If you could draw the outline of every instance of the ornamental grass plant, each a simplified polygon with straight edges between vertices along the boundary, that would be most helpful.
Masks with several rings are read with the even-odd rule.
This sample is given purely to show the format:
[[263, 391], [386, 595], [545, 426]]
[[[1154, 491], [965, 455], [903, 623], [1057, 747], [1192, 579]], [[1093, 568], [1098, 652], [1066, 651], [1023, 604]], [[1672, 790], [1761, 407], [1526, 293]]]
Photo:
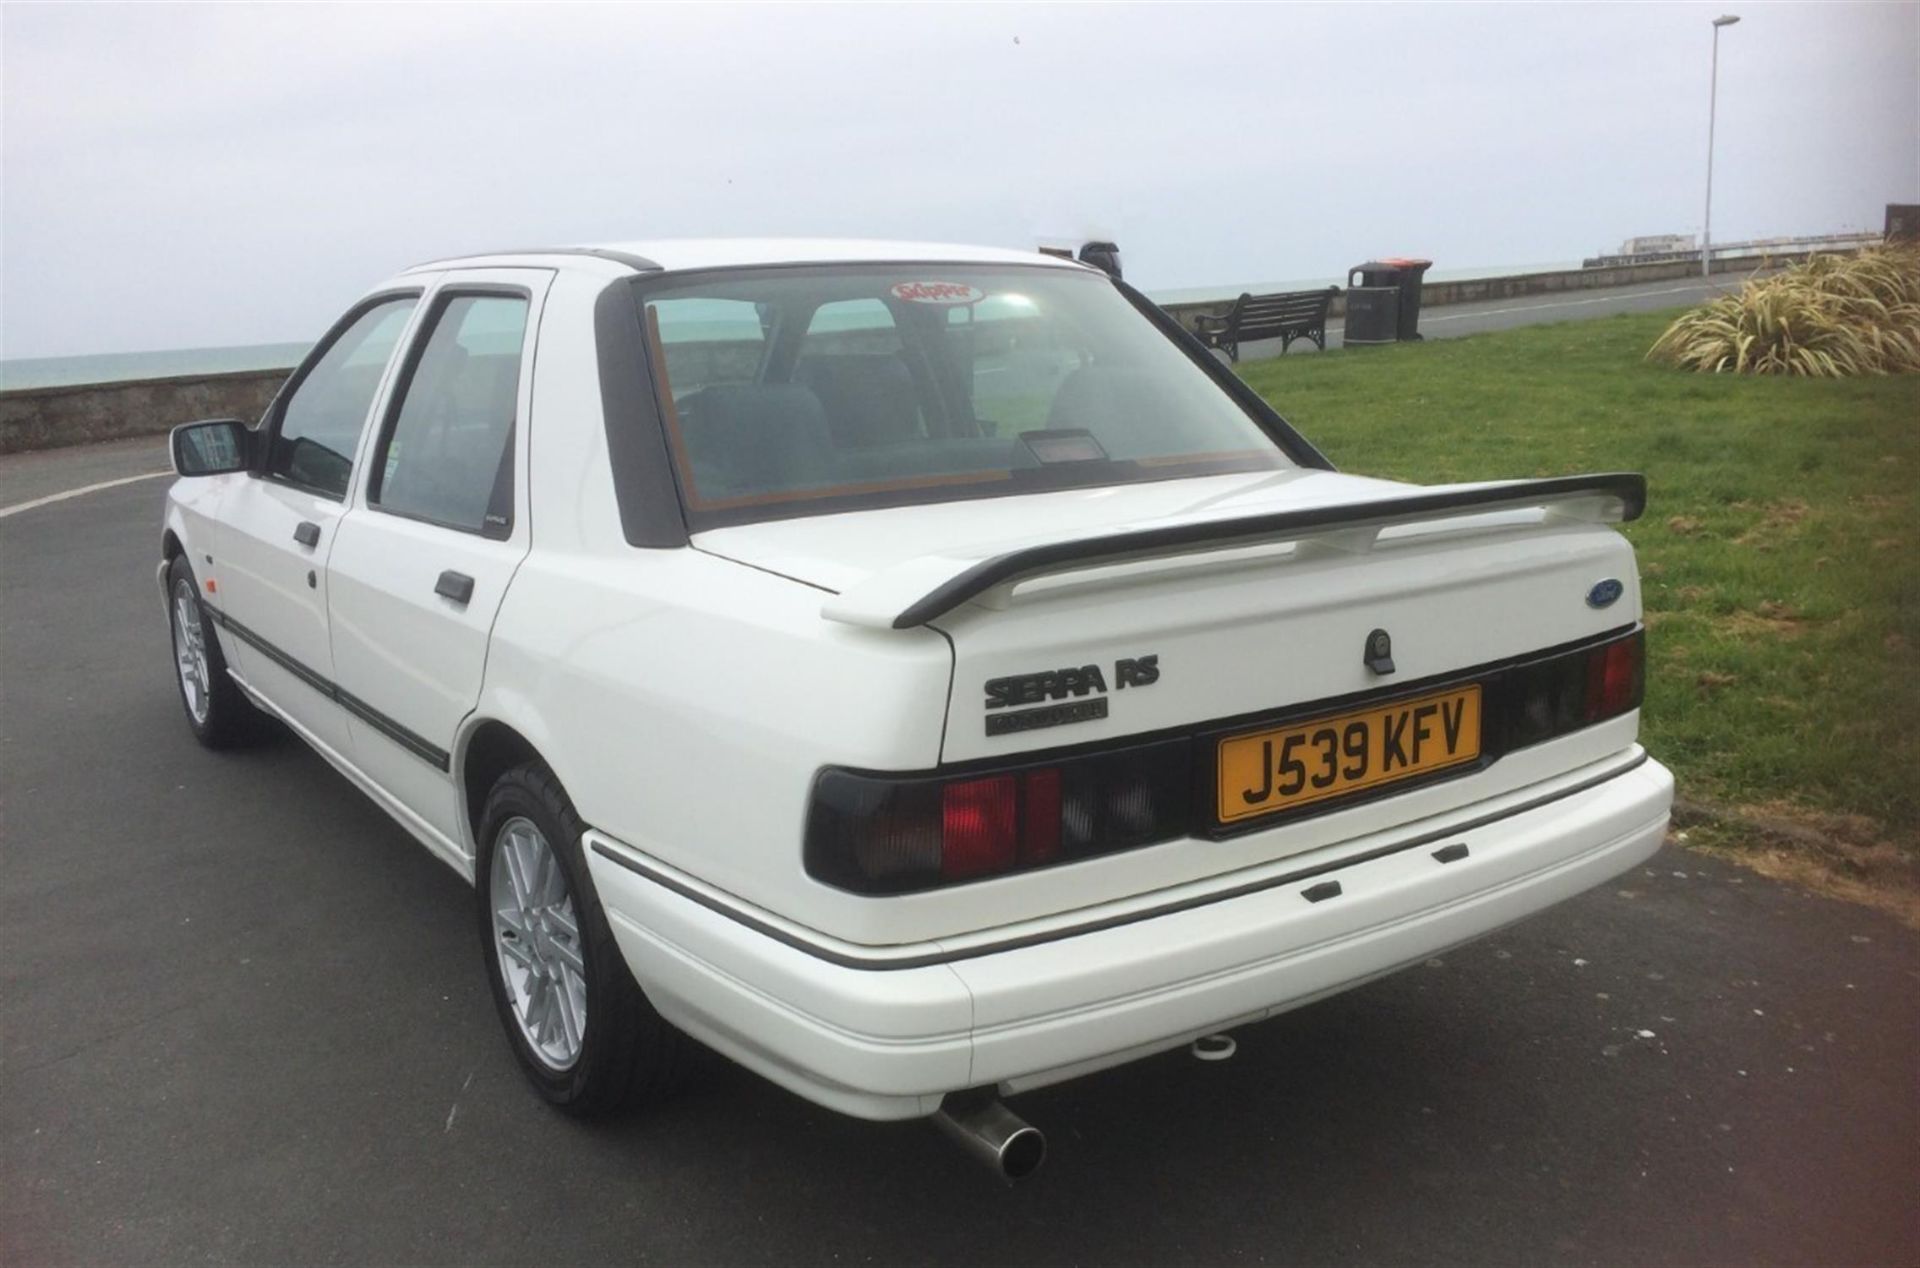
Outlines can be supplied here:
[[1696, 371], [1819, 377], [1845, 377], [1920, 372], [1920, 247], [1904, 245], [1876, 248], [1849, 255], [1814, 255], [1803, 263], [1750, 281], [1739, 290], [1684, 313], [1653, 344], [1648, 358]]

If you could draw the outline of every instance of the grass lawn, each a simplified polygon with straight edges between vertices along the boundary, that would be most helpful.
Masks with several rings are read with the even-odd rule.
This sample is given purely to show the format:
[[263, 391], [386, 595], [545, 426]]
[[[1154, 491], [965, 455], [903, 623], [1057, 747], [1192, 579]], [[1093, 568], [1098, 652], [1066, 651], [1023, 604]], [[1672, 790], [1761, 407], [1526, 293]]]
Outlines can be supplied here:
[[1243, 377], [1345, 470], [1430, 483], [1625, 469], [1643, 471], [1651, 484], [1649, 510], [1627, 528], [1644, 578], [1650, 662], [1642, 741], [1678, 775], [1682, 794], [1810, 823], [1859, 843], [1890, 842], [1911, 861], [1920, 849], [1920, 376], [1835, 381], [1698, 375], [1644, 362], [1644, 353], [1675, 313], [1626, 315], [1420, 344], [1289, 356], [1241, 366]]

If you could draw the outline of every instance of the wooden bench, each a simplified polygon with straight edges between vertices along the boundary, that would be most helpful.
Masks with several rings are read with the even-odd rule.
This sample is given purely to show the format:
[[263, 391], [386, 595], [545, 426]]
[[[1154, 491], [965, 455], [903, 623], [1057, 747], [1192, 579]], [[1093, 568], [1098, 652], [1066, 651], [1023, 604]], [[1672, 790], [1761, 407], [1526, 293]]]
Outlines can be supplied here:
[[1231, 360], [1237, 362], [1241, 343], [1280, 338], [1283, 355], [1296, 338], [1310, 338], [1321, 350], [1325, 350], [1325, 327], [1330, 304], [1340, 288], [1332, 286], [1321, 290], [1261, 295], [1241, 294], [1224, 316], [1201, 315], [1195, 319], [1195, 332], [1206, 347], [1226, 349]]

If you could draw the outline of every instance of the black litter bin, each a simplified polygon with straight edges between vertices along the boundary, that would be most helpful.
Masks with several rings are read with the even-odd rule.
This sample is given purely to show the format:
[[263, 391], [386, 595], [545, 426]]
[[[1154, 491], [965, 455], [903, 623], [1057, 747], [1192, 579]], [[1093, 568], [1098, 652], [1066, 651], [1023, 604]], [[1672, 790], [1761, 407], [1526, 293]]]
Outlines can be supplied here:
[[1088, 241], [1080, 247], [1078, 258], [1081, 262], [1103, 270], [1118, 280], [1122, 279], [1122, 270], [1120, 250], [1116, 243], [1100, 241]]
[[1347, 346], [1364, 346], [1391, 343], [1398, 339], [1398, 315], [1400, 292], [1396, 285], [1356, 285], [1353, 275], [1362, 271], [1355, 268], [1349, 279], [1350, 284], [1345, 293], [1345, 320], [1343, 344]]
[[[1419, 340], [1418, 322], [1424, 273], [1433, 264], [1430, 260], [1401, 257], [1392, 257], [1365, 263], [1349, 271], [1349, 297], [1356, 289], [1393, 288], [1398, 297], [1396, 318], [1392, 324], [1393, 333], [1383, 339], [1362, 337], [1358, 342], [1389, 342], [1396, 338], [1407, 341]], [[1349, 329], [1352, 325], [1350, 297], [1349, 303]], [[1350, 333], [1346, 342], [1356, 342]]]

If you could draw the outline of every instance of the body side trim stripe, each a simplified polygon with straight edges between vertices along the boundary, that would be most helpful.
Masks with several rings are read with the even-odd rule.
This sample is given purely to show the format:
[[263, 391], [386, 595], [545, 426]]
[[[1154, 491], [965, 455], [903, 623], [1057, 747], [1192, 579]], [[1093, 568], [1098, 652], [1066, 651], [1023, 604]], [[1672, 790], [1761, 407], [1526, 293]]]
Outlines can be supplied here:
[[222, 628], [226, 629], [306, 684], [420, 759], [442, 771], [451, 770], [450, 754], [305, 665], [218, 608], [203, 603], [204, 608]]
[[617, 849], [601, 841], [592, 842], [593, 851], [612, 862], [687, 899], [794, 949], [843, 967], [867, 970], [897, 970], [941, 965], [1084, 935], [1177, 913], [1292, 884], [1456, 836], [1584, 792], [1636, 770], [1650, 759], [1644, 750], [1630, 761], [1577, 783], [1446, 828], [1429, 831], [1364, 852], [1220, 890], [1052, 930], [959, 948], [891, 954], [880, 950], [852, 954], [811, 940], [680, 881], [626, 849]]

